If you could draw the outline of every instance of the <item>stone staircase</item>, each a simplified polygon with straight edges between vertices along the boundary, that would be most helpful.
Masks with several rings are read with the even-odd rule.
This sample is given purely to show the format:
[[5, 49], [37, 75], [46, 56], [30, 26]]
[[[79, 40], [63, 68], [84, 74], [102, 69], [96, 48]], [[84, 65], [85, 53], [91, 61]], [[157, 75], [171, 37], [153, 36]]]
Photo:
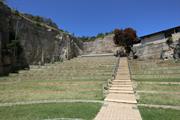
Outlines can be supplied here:
[[117, 76], [116, 74], [115, 79], [110, 82], [107, 98], [106, 96], [105, 100], [105, 104], [101, 109], [97, 116], [96, 116], [95, 120], [142, 120], [141, 116], [137, 107], [137, 103], [133, 88], [133, 83], [131, 80], [130, 75], [127, 58], [121, 58], [119, 63], [117, 71]]

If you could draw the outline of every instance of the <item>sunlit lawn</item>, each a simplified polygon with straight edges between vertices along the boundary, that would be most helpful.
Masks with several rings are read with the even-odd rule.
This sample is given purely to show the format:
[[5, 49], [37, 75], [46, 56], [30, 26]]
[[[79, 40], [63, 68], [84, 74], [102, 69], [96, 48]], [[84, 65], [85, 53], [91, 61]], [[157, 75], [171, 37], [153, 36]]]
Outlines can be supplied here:
[[[57, 101], [66, 100], [103, 100], [103, 95], [102, 86], [106, 83], [108, 79], [111, 79], [115, 64], [117, 60], [115, 57], [89, 57], [87, 58], [78, 58], [68, 61], [61, 63], [57, 63], [53, 65], [48, 65], [43, 68], [39, 69], [34, 69], [34, 68], [29, 71], [22, 71], [18, 74], [12, 74], [7, 77], [0, 77], [0, 104], [6, 103], [23, 102], [28, 102], [46, 100], [59, 100]], [[23, 105], [19, 105], [7, 107], [0, 107], [0, 120], [41, 120], [48, 119], [71, 118], [76, 118], [88, 120], [92, 120], [100, 109], [101, 104], [97, 103], [53, 103], [49, 104], [45, 104]]]
[[[147, 61], [130, 61], [130, 66], [131, 70], [132, 78], [136, 83], [137, 85], [135, 89], [137, 91], [142, 91], [146, 93], [144, 93], [138, 92], [139, 100], [138, 98], [138, 103], [140, 104], [161, 105], [165, 105], [180, 106], [180, 93], [180, 84], [175, 83], [180, 82], [180, 62], [168, 61], [158, 61], [160, 60], [154, 61], [156, 60], [150, 61], [151, 60]], [[178, 110], [167, 109], [153, 108], [143, 107], [139, 107], [143, 120], [179, 120], [180, 116], [180, 111]], [[147, 83], [149, 82], [153, 82], [151, 84]], [[149, 92], [155, 92], [153, 93], [147, 93]], [[174, 84], [170, 84], [170, 83], [174, 83]]]
[[26, 105], [22, 105], [7, 107], [0, 107], [0, 120], [41, 120], [50, 119], [69, 118], [75, 118], [87, 120], [92, 120], [95, 116], [99, 110], [101, 106], [101, 104], [97, 103], [53, 103], [49, 104], [42, 104]]
[[143, 119], [144, 120], [179, 120], [180, 116], [180, 113], [179, 115], [180, 111], [178, 110], [167, 109], [151, 108], [143, 107], [139, 107], [140, 112]]

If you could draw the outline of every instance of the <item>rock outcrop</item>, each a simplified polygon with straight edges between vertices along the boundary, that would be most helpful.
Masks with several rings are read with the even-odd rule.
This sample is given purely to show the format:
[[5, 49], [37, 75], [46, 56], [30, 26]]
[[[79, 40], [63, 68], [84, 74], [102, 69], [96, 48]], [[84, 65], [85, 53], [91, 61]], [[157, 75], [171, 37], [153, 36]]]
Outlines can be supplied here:
[[[162, 43], [151, 44], [136, 46], [133, 47], [133, 50], [136, 51], [136, 55], [137, 55], [139, 59], [172, 59], [174, 58], [176, 53], [174, 51], [171, 47], [170, 49], [169, 46], [164, 42], [160, 42]], [[174, 46], [174, 48], [178, 45], [178, 41], [177, 40], [175, 41], [174, 42], [172, 46]]]
[[84, 54], [94, 54], [109, 53], [115, 53], [118, 48], [118, 47], [115, 46], [113, 42], [113, 34], [106, 36], [103, 38], [99, 38], [93, 41], [89, 42], [84, 42]]
[[58, 29], [54, 28], [51, 26], [49, 26], [45, 23], [40, 23], [29, 19], [24, 16], [20, 13], [14, 12], [7, 6], [0, 2], [0, 75], [6, 75], [10, 72], [16, 72], [20, 69], [28, 69], [30, 64], [41, 64], [58, 61], [66, 59], [70, 59], [77, 56], [82, 53], [83, 45], [83, 43], [75, 37]]

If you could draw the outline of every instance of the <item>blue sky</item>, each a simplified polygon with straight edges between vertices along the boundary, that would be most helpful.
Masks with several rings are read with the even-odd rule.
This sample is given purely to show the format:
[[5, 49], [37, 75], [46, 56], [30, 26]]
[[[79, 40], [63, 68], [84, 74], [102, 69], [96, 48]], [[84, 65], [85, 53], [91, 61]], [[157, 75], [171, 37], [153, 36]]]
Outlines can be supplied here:
[[180, 0], [7, 0], [8, 5], [22, 12], [29, 13], [35, 15], [39, 15], [45, 17], [50, 18], [58, 24], [59, 28], [66, 30], [78, 36], [91, 36], [101, 32], [107, 32], [111, 31], [115, 28], [123, 28], [130, 27], [134, 28], [137, 32], [139, 36], [148, 34], [165, 29], [173, 27], [180, 25]]

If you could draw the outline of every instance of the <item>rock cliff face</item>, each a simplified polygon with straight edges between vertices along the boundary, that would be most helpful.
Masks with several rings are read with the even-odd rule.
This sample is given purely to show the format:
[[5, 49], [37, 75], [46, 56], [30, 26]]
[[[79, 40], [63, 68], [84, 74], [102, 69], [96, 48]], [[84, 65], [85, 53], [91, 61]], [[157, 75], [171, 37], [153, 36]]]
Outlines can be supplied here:
[[99, 38], [94, 41], [88, 42], [84, 42], [84, 54], [94, 54], [109, 53], [115, 53], [118, 48], [114, 45], [113, 40], [113, 35], [107, 35], [109, 36], [105, 36], [104, 38]]
[[37, 23], [31, 20], [26, 19], [22, 14], [12, 12], [10, 8], [7, 7], [7, 6], [0, 2], [0, 75], [6, 75], [10, 72], [16, 72], [18, 71], [16, 70], [29, 68], [29, 65], [34, 64], [42, 64], [46, 63], [53, 62], [65, 59], [70, 59], [77, 56], [81, 53], [83, 48], [83, 44], [81, 41], [74, 37], [60, 30], [55, 29], [44, 24]]
[[[173, 59], [174, 50], [169, 48], [167, 44], [164, 42], [160, 42], [162, 43], [150, 44], [138, 46], [134, 46], [133, 48], [135, 52], [136, 50], [136, 55], [141, 59]], [[174, 41], [173, 46], [175, 47], [178, 43], [178, 41]]]

